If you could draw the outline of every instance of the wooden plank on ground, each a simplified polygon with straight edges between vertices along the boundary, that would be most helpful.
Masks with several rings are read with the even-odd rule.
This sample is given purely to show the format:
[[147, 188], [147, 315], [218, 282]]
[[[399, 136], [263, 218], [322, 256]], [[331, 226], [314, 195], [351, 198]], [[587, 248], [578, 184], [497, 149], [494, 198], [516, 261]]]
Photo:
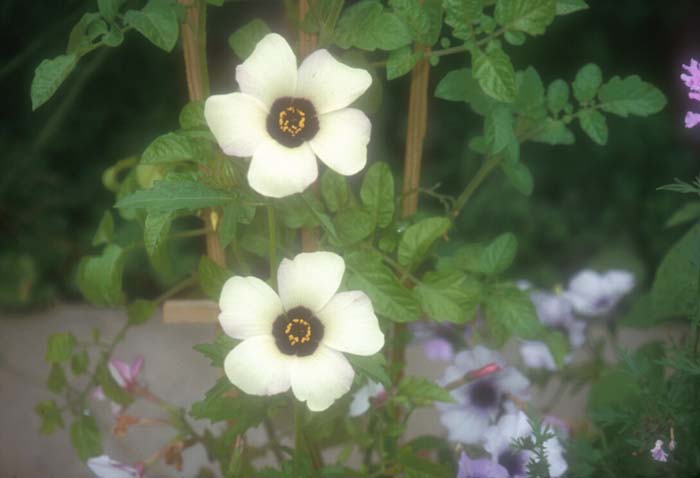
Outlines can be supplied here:
[[217, 303], [210, 300], [169, 300], [164, 302], [163, 311], [163, 322], [167, 324], [218, 324], [218, 320], [219, 308]]

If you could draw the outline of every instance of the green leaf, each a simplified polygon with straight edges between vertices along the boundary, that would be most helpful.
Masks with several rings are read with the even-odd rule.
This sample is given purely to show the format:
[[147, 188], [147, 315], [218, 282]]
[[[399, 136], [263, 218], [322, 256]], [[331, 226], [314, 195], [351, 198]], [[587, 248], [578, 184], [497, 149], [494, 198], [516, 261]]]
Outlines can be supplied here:
[[660, 318], [670, 318], [678, 316], [686, 316], [694, 314], [699, 310], [700, 298], [700, 225], [696, 225], [685, 234], [679, 241], [675, 243], [663, 259], [656, 272], [651, 291], [651, 296], [653, 307], [653, 313]]
[[596, 110], [590, 109], [580, 110], [578, 117], [580, 126], [585, 133], [596, 143], [603, 146], [607, 144], [608, 136], [608, 129], [605, 116]]
[[321, 194], [328, 210], [332, 212], [336, 212], [346, 207], [350, 197], [350, 191], [346, 178], [328, 168], [324, 173], [321, 179]]
[[490, 327], [501, 327], [510, 334], [525, 339], [537, 339], [545, 329], [539, 320], [534, 306], [528, 294], [511, 284], [504, 284], [492, 288], [484, 295], [487, 299], [485, 308], [487, 320]]
[[158, 308], [158, 304], [156, 302], [142, 299], [137, 299], [128, 306], [127, 311], [129, 325], [133, 326], [142, 325], [152, 318]]
[[213, 150], [211, 143], [200, 138], [195, 138], [176, 132], [171, 132], [156, 138], [144, 151], [141, 158], [141, 164], [166, 164], [187, 161], [193, 161], [199, 163], [206, 162]]
[[391, 380], [386, 370], [386, 359], [383, 353], [380, 352], [371, 356], [361, 356], [349, 354], [345, 355], [349, 362], [350, 362], [354, 369], [358, 370], [369, 378], [377, 382], [381, 383], [386, 387], [391, 387]]
[[227, 246], [235, 239], [238, 228], [238, 224], [251, 224], [256, 212], [256, 207], [242, 204], [231, 203], [223, 206], [223, 213], [218, 228], [218, 232], [222, 248]]
[[602, 71], [596, 64], [590, 63], [580, 69], [577, 74], [573, 83], [573, 90], [575, 98], [582, 103], [586, 103], [593, 99], [600, 88], [602, 83]]
[[113, 402], [122, 406], [126, 406], [133, 402], [132, 396], [123, 388], [115, 380], [107, 365], [102, 364], [102, 365], [98, 367], [96, 375], [97, 377], [97, 381], [106, 397]]
[[532, 138], [533, 141], [545, 143], [551, 145], [570, 145], [575, 142], [575, 138], [572, 132], [563, 121], [550, 118], [546, 118], [541, 124], [539, 128], [541, 131]]
[[342, 48], [347, 49], [353, 46], [366, 51], [373, 51], [377, 49], [391, 51], [410, 44], [413, 38], [409, 29], [396, 14], [385, 12], [380, 2], [372, 0], [363, 0], [347, 8], [339, 20], [335, 33], [335, 41]]
[[700, 219], [700, 201], [694, 201], [685, 204], [669, 218], [665, 225], [667, 227], [672, 227], [692, 221]]
[[547, 101], [549, 109], [553, 115], [557, 115], [565, 108], [569, 101], [569, 97], [570, 93], [568, 84], [564, 80], [558, 79], [549, 84], [547, 91]]
[[453, 35], [457, 38], [468, 40], [474, 35], [472, 24], [480, 20], [484, 5], [484, 0], [443, 0], [442, 4], [445, 11], [445, 23], [453, 28]]
[[389, 5], [403, 22], [409, 27], [413, 38], [420, 40], [426, 39], [429, 35], [431, 27], [430, 19], [424, 10], [419, 0], [389, 0]]
[[107, 25], [100, 15], [94, 12], [90, 12], [84, 14], [78, 23], [74, 26], [69, 35], [68, 43], [66, 49], [66, 54], [74, 54], [78, 57], [82, 56], [85, 52], [93, 46], [95, 40], [107, 32]]
[[218, 301], [222, 289], [224, 284], [231, 276], [230, 272], [217, 264], [207, 256], [202, 256], [199, 263], [198, 272], [198, 276], [201, 288], [208, 297]]
[[42, 61], [36, 69], [31, 85], [30, 91], [32, 106], [32, 110], [35, 110], [51, 98], [75, 67], [77, 63], [77, 58], [75, 54], [69, 54], [65, 55], [60, 55], [52, 59], [46, 59]]
[[385, 162], [378, 162], [369, 167], [366, 173], [361, 187], [360, 194], [361, 199], [366, 208], [374, 217], [378, 227], [385, 227], [392, 223], [395, 209], [394, 196], [395, 193], [394, 180], [389, 167]]
[[501, 168], [511, 184], [517, 191], [526, 196], [530, 196], [532, 194], [534, 187], [534, 179], [529, 169], [522, 162], [501, 162]]
[[562, 367], [565, 365], [565, 361], [570, 351], [569, 340], [562, 332], [555, 330], [550, 330], [544, 337], [544, 341], [551, 353], [556, 363], [557, 367]]
[[164, 242], [167, 238], [171, 228], [174, 215], [172, 211], [149, 211], [146, 217], [144, 225], [144, 242], [147, 253], [152, 260], [156, 259]]
[[484, 52], [477, 48], [472, 49], [472, 69], [473, 75], [485, 93], [489, 96], [499, 101], [510, 103], [514, 101], [517, 95], [517, 86], [515, 74], [512, 64], [508, 56], [503, 50], [498, 47], [493, 47]]
[[123, 209], [145, 209], [163, 212], [181, 210], [191, 210], [209, 207], [220, 206], [238, 200], [238, 195], [234, 192], [230, 192], [213, 189], [197, 181], [181, 179], [167, 179], [155, 182], [152, 188], [136, 191], [122, 198], [116, 203], [115, 207]]
[[485, 247], [480, 258], [480, 270], [487, 275], [496, 275], [500, 274], [509, 268], [512, 264], [515, 258], [517, 252], [518, 244], [516, 237], [511, 233], [504, 233], [492, 241], [489, 245]]
[[433, 381], [424, 378], [414, 377], [406, 377], [398, 384], [397, 397], [399, 397], [420, 405], [428, 405], [436, 402], [455, 403], [454, 399], [448, 391]]
[[386, 67], [387, 71], [387, 79], [390, 80], [400, 77], [410, 72], [422, 56], [420, 52], [416, 52], [409, 46], [405, 46], [390, 53], [388, 58]]
[[184, 106], [179, 115], [179, 123], [182, 129], [208, 128], [204, 115], [204, 101], [195, 101], [193, 102], [189, 102]]
[[489, 149], [492, 154], [497, 154], [504, 150], [510, 143], [517, 140], [513, 128], [513, 116], [510, 109], [504, 105], [499, 105], [492, 110], [485, 118], [484, 129], [484, 137]]
[[208, 419], [214, 422], [229, 420], [235, 421], [231, 433], [241, 433], [252, 427], [261, 423], [267, 417], [267, 400], [260, 397], [245, 395], [240, 393], [236, 396], [232, 396], [233, 387], [226, 377], [221, 377], [212, 389], [207, 392], [204, 399], [193, 404], [191, 410], [192, 417], [196, 419]]
[[105, 248], [101, 256], [92, 256], [84, 257], [78, 265], [77, 282], [82, 293], [89, 301], [96, 305], [119, 305], [123, 302], [122, 283], [122, 277], [125, 259], [122, 248], [112, 244]]
[[70, 333], [54, 333], [48, 337], [46, 356], [46, 361], [50, 363], [56, 363], [67, 362], [71, 358], [76, 342], [75, 337]]
[[600, 89], [598, 98], [601, 102], [601, 110], [624, 117], [629, 115], [646, 116], [657, 113], [665, 107], [667, 102], [663, 93], [658, 89], [652, 85], [643, 81], [638, 76], [634, 75], [622, 79], [616, 76], [612, 78], [604, 85]]
[[54, 400], [47, 400], [37, 404], [34, 409], [41, 420], [40, 432], [43, 434], [50, 434], [58, 428], [63, 428], [64, 424], [60, 410]]
[[371, 298], [374, 309], [377, 313], [386, 317], [395, 322], [412, 322], [420, 319], [420, 307], [408, 290], [400, 284], [391, 269], [382, 264], [378, 257], [360, 252], [355, 252], [346, 255], [346, 265], [351, 274], [348, 281], [350, 288], [362, 290]]
[[158, 47], [168, 52], [172, 50], [177, 42], [179, 34], [179, 26], [177, 16], [172, 2], [165, 0], [149, 0], [142, 10], [138, 11], [134, 10], [127, 11], [124, 16], [124, 21], [127, 25], [131, 26], [145, 37], [152, 43]]
[[557, 15], [564, 15], [587, 9], [589, 8], [585, 0], [557, 0], [556, 5], [556, 11]]
[[215, 367], [222, 367], [226, 356], [238, 343], [238, 341], [224, 334], [219, 334], [213, 343], [198, 344], [192, 347], [211, 361], [211, 365]]
[[546, 102], [544, 86], [538, 72], [533, 67], [529, 67], [525, 70], [517, 73], [516, 78], [518, 85], [518, 93], [514, 104], [516, 113], [535, 119], [540, 119], [547, 116]]
[[330, 43], [337, 22], [344, 4], [344, 0], [318, 0], [309, 4], [310, 7], [301, 24], [301, 27], [304, 31], [312, 33], [318, 33], [318, 42], [320, 47], [325, 47]]
[[416, 287], [414, 291], [425, 313], [435, 321], [447, 321], [460, 324], [473, 320], [476, 316], [476, 311], [481, 294], [480, 284], [474, 279], [456, 271], [450, 272], [429, 272]]
[[237, 30], [228, 37], [228, 44], [239, 59], [243, 61], [251, 54], [260, 40], [272, 31], [263, 20], [256, 18]]
[[450, 101], [464, 101], [468, 102], [475, 96], [475, 91], [479, 89], [478, 84], [473, 77], [470, 69], [464, 68], [448, 72], [440, 81], [437, 86], [435, 92], [436, 97]]
[[119, 9], [122, 2], [122, 0], [97, 0], [98, 8], [100, 13], [106, 20], [111, 21], [115, 19], [119, 13]]
[[57, 394], [63, 391], [67, 382], [63, 368], [59, 363], [53, 363], [50, 370], [49, 376], [47, 382], [47, 386], [50, 391]]
[[335, 216], [335, 223], [338, 236], [342, 244], [347, 245], [354, 244], [367, 238], [374, 230], [375, 220], [372, 214], [363, 209], [356, 208], [352, 208], [341, 211]]
[[398, 248], [398, 259], [400, 264], [412, 270], [421, 262], [432, 246], [436, 241], [447, 233], [451, 226], [450, 220], [443, 217], [430, 217], [408, 227], [401, 237]]
[[417, 42], [423, 45], [431, 46], [438, 42], [442, 28], [443, 22], [443, 10], [441, 0], [422, 0], [422, 7], [428, 18], [429, 22], [429, 28], [425, 35], [422, 35], [416, 38]]
[[498, 24], [505, 28], [523, 32], [533, 35], [540, 35], [544, 33], [547, 26], [553, 22], [556, 14], [556, 0], [497, 0], [495, 9], [494, 16]]
[[86, 350], [84, 349], [74, 354], [71, 359], [71, 370], [74, 375], [81, 375], [86, 373], [88, 369], [89, 365], [89, 356]]
[[398, 454], [397, 460], [403, 471], [400, 476], [404, 478], [443, 478], [453, 476], [454, 472], [448, 465], [441, 463], [436, 463], [424, 458], [409, 447], [402, 447]]
[[92, 245], [95, 246], [108, 243], [112, 241], [114, 237], [114, 221], [112, 216], [109, 211], [105, 211], [92, 240]]
[[95, 418], [89, 415], [79, 415], [71, 425], [70, 434], [71, 441], [79, 456], [82, 461], [86, 461], [90, 458], [98, 456], [103, 453], [101, 438]]

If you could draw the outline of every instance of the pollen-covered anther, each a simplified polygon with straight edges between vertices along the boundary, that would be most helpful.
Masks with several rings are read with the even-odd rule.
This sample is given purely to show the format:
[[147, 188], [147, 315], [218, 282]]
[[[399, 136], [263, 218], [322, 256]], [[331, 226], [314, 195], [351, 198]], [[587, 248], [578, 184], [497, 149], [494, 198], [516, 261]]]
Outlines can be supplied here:
[[311, 325], [307, 320], [299, 318], [294, 318], [285, 326], [285, 334], [289, 341], [290, 345], [294, 346], [301, 343], [302, 344], [309, 342], [312, 336]]
[[306, 113], [300, 108], [294, 106], [290, 106], [279, 112], [278, 125], [281, 132], [289, 134], [293, 137], [302, 132], [306, 125]]

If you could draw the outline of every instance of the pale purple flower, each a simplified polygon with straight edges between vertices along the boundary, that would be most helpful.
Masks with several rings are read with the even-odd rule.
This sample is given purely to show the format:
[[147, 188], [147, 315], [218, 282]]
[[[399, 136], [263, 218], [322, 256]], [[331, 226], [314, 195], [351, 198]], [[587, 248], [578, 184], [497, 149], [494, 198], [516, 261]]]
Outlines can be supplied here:
[[422, 344], [425, 356], [431, 360], [448, 362], [452, 360], [454, 356], [454, 346], [451, 338], [458, 336], [459, 332], [452, 324], [439, 324], [431, 323], [417, 322], [412, 324], [411, 328], [415, 341]]
[[370, 407], [372, 398], [373, 399], [379, 398], [386, 394], [385, 387], [381, 384], [368, 379], [368, 383], [356, 391], [349, 408], [349, 414], [353, 417], [359, 416], [365, 413]]
[[[110, 373], [117, 384], [125, 390], [130, 391], [139, 384], [139, 377], [143, 367], [144, 361], [144, 357], [139, 355], [129, 364], [121, 360], [114, 358], [110, 359], [108, 366]], [[97, 386], [93, 393], [93, 397], [99, 400], [103, 400], [107, 399], [101, 386]], [[112, 402], [112, 410], [115, 415], [120, 413], [122, 409], [120, 405]]]
[[452, 344], [448, 340], [439, 337], [435, 337], [424, 342], [423, 346], [426, 357], [432, 360], [449, 362], [454, 356], [454, 349]]
[[[681, 78], [684, 82], [686, 86], [690, 89], [689, 96], [692, 100], [700, 101], [700, 66], [695, 59], [691, 59], [690, 65], [682, 65], [688, 74], [681, 74]], [[700, 114], [688, 111], [685, 117], [685, 124], [686, 128], [692, 128], [699, 124], [700, 124]]]
[[533, 369], [544, 369], [552, 371], [556, 370], [557, 366], [555, 360], [546, 344], [538, 341], [523, 341], [520, 345], [520, 354], [526, 367]]
[[634, 275], [628, 271], [618, 270], [611, 270], [604, 273], [600, 273], [587, 269], [580, 272], [570, 280], [568, 290], [563, 294], [572, 304], [577, 313], [587, 316], [603, 316], [608, 314], [616, 307], [620, 300], [634, 288], [635, 282]]
[[529, 380], [512, 367], [506, 365], [504, 358], [497, 352], [477, 345], [474, 349], [463, 351], [456, 355], [453, 363], [447, 367], [441, 381], [442, 385], [461, 379], [467, 374], [489, 366], [493, 372], [484, 374], [450, 392], [456, 403], [440, 403], [436, 405], [441, 414], [440, 421], [447, 428], [449, 440], [469, 444], [477, 443], [491, 424], [496, 420], [503, 409], [511, 409], [515, 407], [507, 397], [512, 396], [524, 400], [528, 399]]
[[[523, 451], [512, 447], [512, 441], [532, 435], [532, 429], [525, 414], [518, 410], [501, 417], [496, 425], [489, 428], [484, 435], [484, 449], [490, 453], [493, 461], [499, 464], [507, 470], [510, 478], [527, 478], [527, 464], [534, 455], [532, 451]], [[549, 466], [549, 473], [552, 478], [561, 477], [566, 471], [568, 466], [564, 458], [564, 450], [559, 440], [555, 437], [547, 440], [544, 444]]]
[[568, 337], [572, 347], [577, 348], [582, 346], [586, 339], [585, 333], [586, 325], [584, 321], [575, 319], [573, 305], [570, 299], [563, 294], [535, 291], [530, 294], [531, 299], [536, 309], [540, 321], [551, 328], [559, 330]]
[[[688, 128], [692, 128], [699, 124], [700, 124], [700, 113], [688, 112], [687, 113], [685, 117], [685, 127]], [[700, 95], [698, 95], [699, 97], [698, 99], [700, 100]]]
[[143, 464], [129, 465], [123, 464], [112, 459], [106, 455], [103, 455], [91, 458], [87, 461], [87, 465], [94, 474], [99, 478], [142, 478], [144, 473], [144, 468]]
[[660, 462], [667, 462], [668, 454], [664, 451], [663, 446], [663, 440], [657, 440], [653, 449], [650, 450], [653, 459]]
[[462, 452], [459, 463], [457, 478], [509, 478], [509, 473], [504, 467], [487, 459], [478, 459], [472, 460], [467, 453]]

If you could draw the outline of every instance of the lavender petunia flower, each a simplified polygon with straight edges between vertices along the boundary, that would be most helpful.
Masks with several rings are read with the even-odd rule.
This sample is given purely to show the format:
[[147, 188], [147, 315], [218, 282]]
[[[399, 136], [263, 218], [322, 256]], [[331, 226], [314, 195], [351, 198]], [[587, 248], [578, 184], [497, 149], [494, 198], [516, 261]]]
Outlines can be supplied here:
[[585, 332], [586, 326], [586, 322], [576, 319], [574, 315], [574, 307], [570, 299], [563, 294], [557, 294], [536, 291], [530, 294], [531, 299], [536, 308], [537, 313], [541, 322], [550, 327], [559, 330], [568, 337], [572, 347], [577, 348], [582, 346], [586, 339]]
[[487, 459], [478, 459], [472, 460], [467, 453], [462, 452], [459, 463], [457, 478], [509, 478], [509, 473], [504, 467]]
[[634, 276], [629, 272], [621, 270], [611, 270], [604, 273], [599, 273], [588, 269], [580, 272], [570, 281], [568, 290], [563, 295], [571, 301], [575, 311], [583, 315], [592, 317], [607, 315], [616, 307], [620, 300], [634, 288], [635, 282]]
[[520, 353], [526, 367], [533, 369], [544, 369], [552, 371], [556, 370], [557, 366], [553, 357], [549, 349], [545, 343], [537, 341], [523, 341], [520, 346]]
[[448, 362], [452, 360], [454, 356], [454, 345], [450, 338], [457, 337], [460, 332], [451, 324], [442, 324], [417, 322], [411, 325], [411, 330], [414, 336], [415, 341], [422, 344], [424, 353], [428, 359], [438, 361]]
[[652, 457], [655, 461], [663, 462], [667, 462], [668, 454], [664, 451], [663, 446], [663, 440], [657, 440], [653, 449], [650, 450]]

